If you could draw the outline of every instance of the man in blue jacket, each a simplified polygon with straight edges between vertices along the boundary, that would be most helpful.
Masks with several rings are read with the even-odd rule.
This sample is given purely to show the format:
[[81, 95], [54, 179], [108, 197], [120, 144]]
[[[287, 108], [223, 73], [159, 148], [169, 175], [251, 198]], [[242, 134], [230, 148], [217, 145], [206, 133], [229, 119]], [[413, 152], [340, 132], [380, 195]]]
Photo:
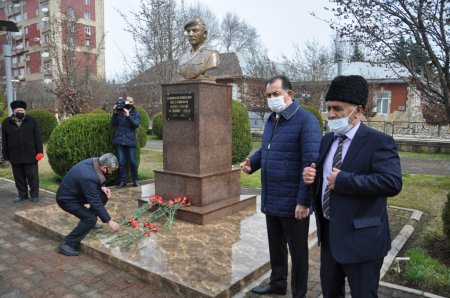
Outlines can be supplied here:
[[116, 188], [121, 188], [126, 186], [127, 179], [126, 160], [126, 156], [128, 156], [131, 170], [131, 174], [133, 182], [133, 186], [138, 186], [138, 174], [136, 156], [136, 130], [139, 126], [140, 118], [140, 113], [134, 108], [134, 101], [132, 97], [127, 97], [125, 101], [120, 97], [118, 103], [113, 108], [114, 111], [111, 122], [113, 127], [115, 127], [115, 132], [113, 138], [113, 144], [115, 145], [119, 163], [119, 183]]
[[311, 193], [303, 182], [301, 175], [303, 169], [317, 159], [320, 141], [322, 136], [320, 126], [314, 115], [302, 108], [297, 100], [293, 99], [293, 93], [290, 81], [284, 76], [276, 76], [266, 82], [265, 91], [269, 108], [273, 111], [265, 126], [261, 148], [250, 157], [241, 163], [241, 169], [245, 172], [250, 174], [261, 168], [262, 191], [261, 196], [261, 211], [265, 213], [269, 245], [271, 267], [272, 271], [269, 285], [255, 287], [251, 290], [257, 294], [285, 294], [287, 287], [288, 263], [288, 245], [292, 261], [291, 276], [291, 288], [293, 297], [305, 297], [307, 289], [308, 267], [308, 240]]
[[[103, 222], [108, 224], [114, 231], [119, 231], [120, 225], [112, 220], [105, 207], [106, 201], [111, 197], [111, 191], [105, 186], [106, 176], [112, 175], [118, 168], [118, 162], [116, 157], [112, 153], [107, 153], [98, 158], [89, 158], [78, 163], [69, 170], [62, 180], [56, 194], [56, 200], [58, 205], [65, 211], [81, 219], [78, 224], [64, 239], [58, 248], [58, 252], [68, 256], [75, 256], [79, 255], [79, 248], [80, 243], [96, 224], [98, 216]], [[90, 208], [86, 208], [85, 204], [89, 204]]]
[[401, 191], [402, 183], [400, 161], [395, 143], [392, 137], [368, 127], [360, 122], [368, 96], [368, 84], [363, 77], [355, 75], [336, 77], [331, 84], [325, 98], [328, 111], [328, 125], [331, 132], [325, 135], [321, 142], [320, 155], [317, 162], [304, 169], [303, 175], [305, 184], [309, 185], [314, 183], [313, 190], [316, 195], [314, 203], [319, 243], [321, 247], [321, 267], [320, 272], [322, 289], [324, 298], [345, 297], [345, 278], [347, 277], [352, 297], [357, 298], [377, 297], [380, 273], [384, 258], [391, 246], [387, 209], [387, 197], [396, 195]]

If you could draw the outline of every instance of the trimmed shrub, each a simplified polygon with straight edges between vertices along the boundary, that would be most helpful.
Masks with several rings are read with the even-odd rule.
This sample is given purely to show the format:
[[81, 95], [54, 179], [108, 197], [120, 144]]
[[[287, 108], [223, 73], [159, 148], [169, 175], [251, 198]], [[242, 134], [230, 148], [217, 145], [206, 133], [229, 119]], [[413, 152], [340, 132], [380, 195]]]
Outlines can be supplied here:
[[104, 110], [99, 108], [96, 108], [91, 111], [89, 112], [92, 114], [96, 114], [100, 113], [100, 114], [104, 113], [108, 113]]
[[323, 120], [321, 114], [315, 107], [309, 105], [305, 105], [303, 104], [300, 106], [306, 110], [311, 112], [317, 119], [320, 125], [322, 133], [323, 132], [324, 132]]
[[140, 148], [141, 148], [145, 147], [146, 143], [146, 136], [148, 129], [149, 131], [150, 118], [148, 114], [143, 108], [136, 106], [135, 107], [140, 114], [140, 124], [139, 129], [140, 127], [141, 131], [140, 133], [138, 128], [136, 131], [137, 135], [137, 137], [139, 140]]
[[251, 127], [248, 112], [244, 105], [234, 99], [232, 102], [232, 162], [233, 164], [241, 161], [245, 159], [251, 151], [252, 147]]
[[136, 110], [140, 113], [140, 127], [141, 125], [144, 129], [146, 133], [149, 129], [150, 122], [150, 118], [148, 114], [145, 109], [142, 108], [138, 106], [135, 106]]
[[136, 135], [137, 147], [142, 148], [143, 148], [146, 146], [147, 138], [147, 134], [145, 129], [143, 126], [139, 126], [136, 130]]
[[54, 129], [54, 128], [58, 126], [58, 122], [54, 114], [46, 110], [40, 109], [34, 109], [26, 112], [26, 115], [30, 116], [36, 120], [38, 124], [38, 127], [40, 134], [42, 142], [47, 142], [49, 139], [51, 134]]
[[[50, 166], [57, 175], [64, 176], [71, 167], [80, 161], [90, 157], [98, 157], [107, 152], [116, 153], [112, 144], [112, 137], [115, 129], [111, 126], [111, 115], [99, 113], [100, 114], [82, 114], [76, 115], [68, 119], [58, 126], [54, 130], [50, 137], [47, 148], [46, 153], [49, 159]], [[136, 156], [138, 164], [140, 160], [140, 147], [136, 146]]]
[[162, 112], [160, 112], [156, 114], [153, 119], [153, 123], [152, 128], [154, 136], [155, 135], [160, 139], [162, 139], [163, 135], [162, 115]]
[[447, 195], [447, 201], [444, 206], [442, 214], [443, 226], [443, 232], [445, 237], [450, 245], [450, 191]]

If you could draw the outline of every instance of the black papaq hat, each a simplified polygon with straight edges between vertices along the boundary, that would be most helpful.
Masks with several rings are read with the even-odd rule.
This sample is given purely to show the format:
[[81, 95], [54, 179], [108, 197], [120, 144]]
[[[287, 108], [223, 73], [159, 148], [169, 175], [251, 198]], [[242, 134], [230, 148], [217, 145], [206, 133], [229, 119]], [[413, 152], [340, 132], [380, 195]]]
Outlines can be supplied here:
[[27, 106], [26, 102], [25, 102], [21, 100], [15, 100], [17, 101], [12, 101], [10, 104], [11, 109], [13, 110], [19, 108], [21, 108], [26, 109], [27, 107]]
[[356, 75], [351, 75], [347, 76], [338, 76], [334, 78], [330, 85], [325, 97], [325, 101], [333, 100], [346, 102], [351, 103], [356, 105], [360, 105], [364, 108], [367, 102], [368, 94], [368, 85], [366, 80], [362, 76]]

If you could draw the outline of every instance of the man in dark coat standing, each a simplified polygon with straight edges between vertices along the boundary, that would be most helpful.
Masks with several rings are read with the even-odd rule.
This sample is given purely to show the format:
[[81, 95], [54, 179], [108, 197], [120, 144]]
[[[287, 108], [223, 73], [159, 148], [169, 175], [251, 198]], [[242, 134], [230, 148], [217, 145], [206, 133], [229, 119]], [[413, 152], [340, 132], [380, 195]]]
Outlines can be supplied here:
[[285, 76], [276, 76], [266, 82], [265, 92], [269, 108], [273, 111], [265, 125], [261, 148], [241, 164], [241, 169], [245, 172], [250, 174], [260, 169], [262, 186], [261, 197], [261, 211], [265, 213], [268, 237], [271, 268], [270, 284], [253, 288], [253, 293], [260, 294], [285, 294], [287, 289], [288, 261], [288, 248], [292, 259], [291, 279], [291, 289], [293, 297], [305, 297], [307, 290], [308, 268], [308, 240], [311, 193], [303, 182], [301, 175], [303, 169], [317, 159], [322, 134], [319, 123], [313, 114], [302, 108], [298, 100], [294, 99], [291, 83]]
[[138, 178], [138, 173], [136, 155], [136, 130], [139, 126], [140, 120], [140, 114], [134, 106], [134, 99], [131, 97], [127, 97], [125, 101], [122, 97], [122, 103], [127, 103], [123, 106], [117, 106], [117, 103], [113, 108], [114, 112], [111, 120], [112, 126], [116, 129], [113, 138], [113, 143], [115, 146], [119, 162], [119, 183], [116, 188], [126, 187], [127, 182], [127, 177], [126, 161], [127, 155], [130, 164], [132, 180], [135, 187], [139, 185]]
[[39, 201], [39, 184], [38, 161], [43, 158], [43, 146], [38, 128], [37, 122], [31, 117], [26, 115], [27, 104], [22, 100], [12, 101], [10, 105], [13, 112], [13, 115], [5, 119], [2, 123], [2, 150], [3, 158], [11, 163], [16, 187], [18, 191], [18, 197], [14, 199], [14, 202], [20, 202], [31, 197], [31, 201], [35, 202]]
[[[105, 186], [106, 176], [113, 175], [113, 172], [117, 170], [118, 166], [117, 158], [112, 153], [107, 153], [98, 158], [89, 158], [78, 163], [69, 170], [62, 180], [56, 194], [56, 200], [58, 205], [65, 211], [81, 219], [78, 224], [64, 239], [58, 248], [58, 252], [68, 256], [74, 256], [79, 255], [79, 248], [80, 243], [89, 232], [95, 227], [97, 220], [97, 216], [105, 223], [106, 223], [115, 231], [119, 230], [120, 225], [112, 220], [105, 207], [106, 201], [111, 197], [111, 190]], [[85, 204], [89, 204], [91, 208], [87, 208]]]
[[387, 209], [387, 197], [396, 195], [401, 191], [402, 181], [400, 161], [395, 143], [392, 137], [364, 125], [361, 120], [368, 97], [368, 84], [363, 77], [355, 75], [337, 77], [333, 80], [325, 97], [328, 111], [328, 125], [331, 132], [325, 135], [321, 142], [320, 153], [317, 161], [304, 169], [303, 176], [305, 184], [313, 185], [312, 190], [316, 195], [314, 203], [319, 242], [321, 249], [321, 267], [320, 272], [322, 289], [324, 298], [345, 297], [345, 278], [347, 277], [352, 297], [357, 298], [377, 297], [380, 273], [384, 258], [391, 246]]

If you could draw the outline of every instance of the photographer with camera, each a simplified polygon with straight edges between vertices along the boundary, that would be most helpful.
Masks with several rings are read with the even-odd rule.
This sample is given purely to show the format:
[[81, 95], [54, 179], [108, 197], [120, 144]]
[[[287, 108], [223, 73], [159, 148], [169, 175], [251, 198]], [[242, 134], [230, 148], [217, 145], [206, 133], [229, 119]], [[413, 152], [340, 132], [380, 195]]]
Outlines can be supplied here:
[[126, 161], [126, 157], [127, 155], [130, 164], [133, 183], [134, 187], [139, 186], [136, 156], [136, 130], [139, 126], [140, 118], [140, 114], [134, 107], [134, 101], [132, 97], [128, 96], [126, 100], [121, 96], [113, 107], [112, 126], [115, 127], [115, 132], [113, 138], [113, 144], [115, 145], [119, 163], [119, 183], [116, 188], [121, 188], [125, 187], [127, 182]]

